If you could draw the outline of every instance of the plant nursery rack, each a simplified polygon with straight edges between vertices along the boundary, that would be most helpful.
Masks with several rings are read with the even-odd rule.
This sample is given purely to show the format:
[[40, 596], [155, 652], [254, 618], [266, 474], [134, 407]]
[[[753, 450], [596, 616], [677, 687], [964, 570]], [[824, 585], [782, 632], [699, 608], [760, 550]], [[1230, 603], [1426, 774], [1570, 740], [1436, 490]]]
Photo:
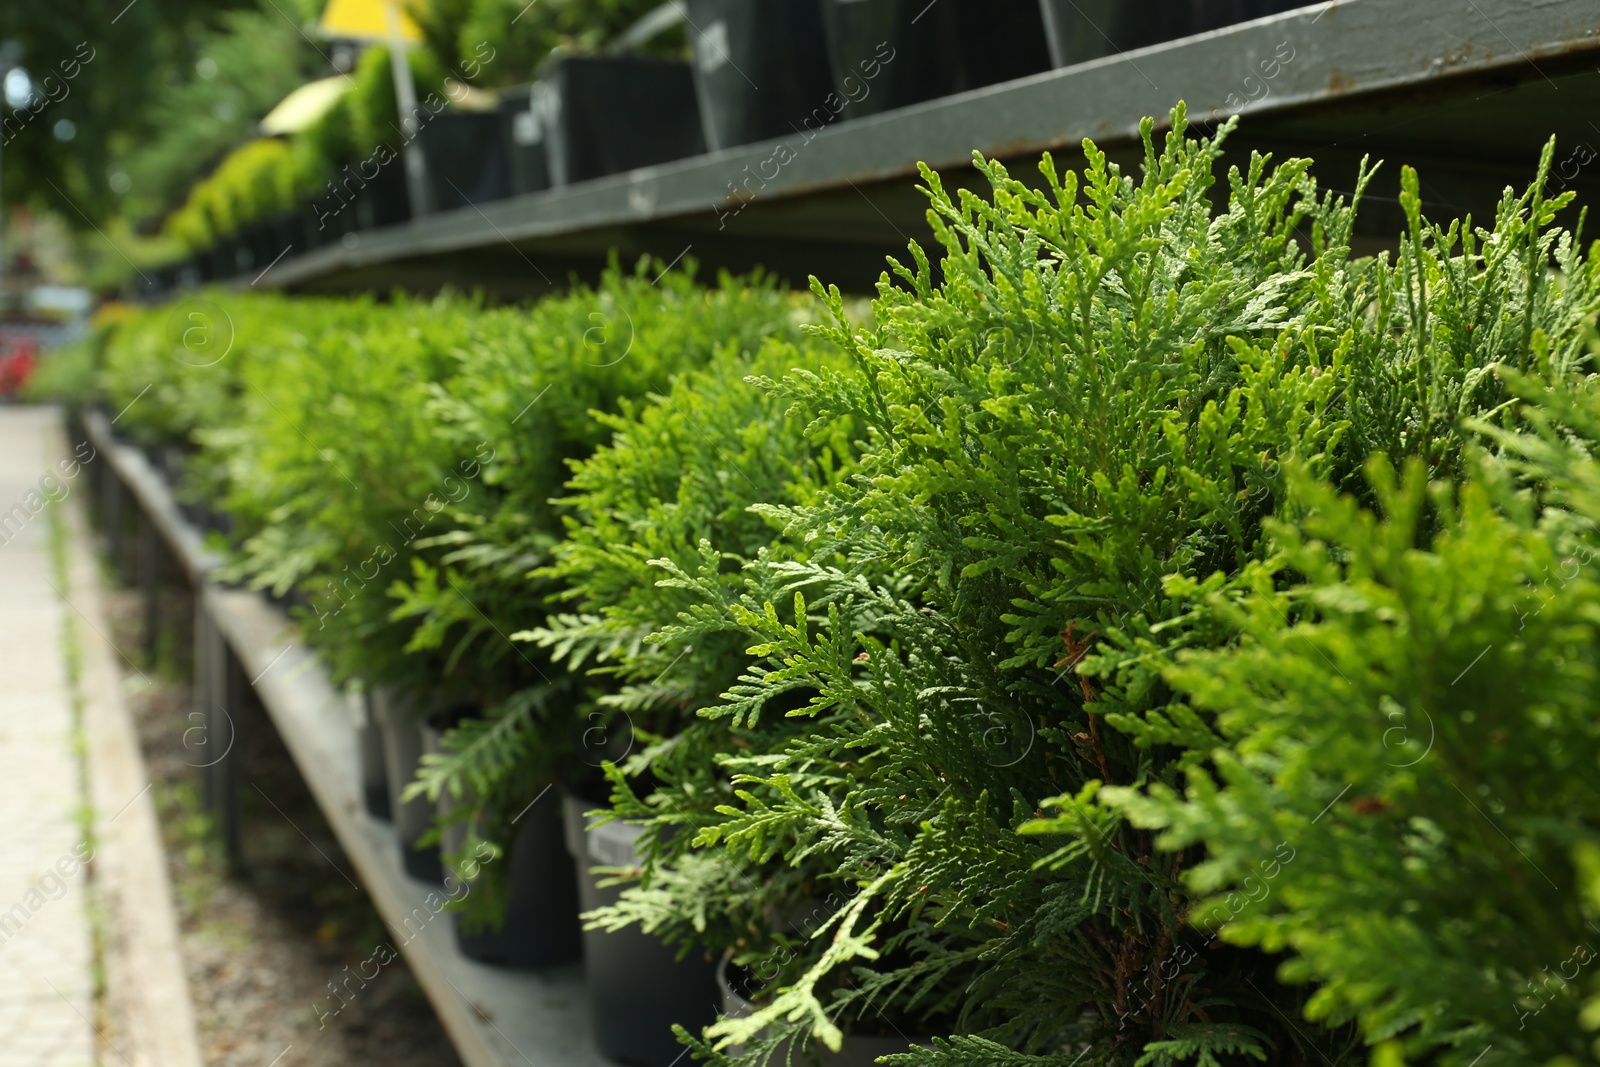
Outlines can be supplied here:
[[[262, 276], [238, 283], [327, 292], [397, 286], [425, 290], [447, 285], [527, 296], [562, 285], [572, 272], [591, 277], [614, 251], [624, 263], [648, 253], [667, 263], [690, 255], [707, 268], [766, 269], [802, 285], [808, 273], [859, 291], [871, 287], [889, 255], [930, 236], [915, 179], [919, 160], [937, 168], [947, 185], [976, 186], [972, 150], [1013, 163], [1017, 176], [1030, 177], [1039, 154], [1053, 150], [1063, 166], [1080, 165], [1082, 138], [1091, 138], [1124, 164], [1137, 161], [1139, 121], [1186, 101], [1192, 121], [1206, 128], [1239, 114], [1228, 162], [1243, 160], [1252, 148], [1312, 156], [1323, 187], [1347, 188], [1363, 155], [1388, 161], [1371, 200], [1368, 234], [1380, 241], [1394, 233], [1393, 191], [1402, 162], [1422, 171], [1425, 209], [1438, 218], [1490, 214], [1503, 186], [1531, 181], [1543, 143], [1554, 131], [1561, 154], [1599, 140], [1600, 7], [1591, 0], [1334, 0], [1243, 24], [801, 134], [438, 214], [349, 236], [344, 243], [298, 255], [292, 248]], [[1562, 180], [1581, 194], [1600, 190], [1600, 166], [1588, 164]]]
[[[581, 964], [539, 972], [494, 967], [470, 961], [459, 952], [448, 913], [434, 916], [425, 901], [436, 889], [403, 873], [394, 829], [367, 814], [360, 794], [355, 727], [344, 698], [312, 655], [297, 639], [289, 616], [260, 593], [231, 588], [210, 577], [221, 558], [205, 549], [203, 536], [182, 513], [167, 482], [140, 450], [117, 439], [103, 413], [87, 412], [82, 431], [96, 451], [97, 488], [117, 559], [123, 530], [133, 531], [140, 581], [149, 597], [159, 573], [158, 558], [173, 561], [195, 591], [197, 711], [206, 717], [207, 736], [228, 744], [248, 687], [277, 730], [354, 870], [328, 870], [328, 878], [354, 877], [362, 884], [467, 1067], [616, 1067], [600, 1055], [592, 1037]], [[232, 762], [226, 756], [207, 770], [206, 793], [215, 800], [229, 797], [240, 785]], [[225, 834], [229, 803], [222, 803]]]

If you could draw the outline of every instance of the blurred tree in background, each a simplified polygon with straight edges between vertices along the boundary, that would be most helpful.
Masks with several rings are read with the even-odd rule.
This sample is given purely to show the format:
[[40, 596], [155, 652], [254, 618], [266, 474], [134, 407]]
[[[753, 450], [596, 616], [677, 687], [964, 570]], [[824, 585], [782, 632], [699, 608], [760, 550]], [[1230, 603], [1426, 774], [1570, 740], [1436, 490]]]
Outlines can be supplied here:
[[[3, 186], [4, 204], [59, 214], [75, 227], [103, 226], [118, 217], [148, 225], [180, 201], [188, 185], [247, 137], [260, 117], [289, 91], [328, 64], [307, 32], [322, 5], [316, 0], [113, 0], [109, 3], [61, 0], [50, 3], [0, 3], [0, 37], [11, 63], [27, 71], [34, 97], [7, 100], [4, 109]], [[25, 84], [13, 77], [13, 90]]]
[[[0, 221], [18, 209], [55, 217], [78, 235], [75, 279], [103, 289], [124, 288], [144, 266], [173, 259], [242, 219], [185, 201], [237, 207], [237, 189], [207, 189], [235, 176], [251, 188], [267, 180], [243, 163], [268, 163], [269, 152], [253, 147], [261, 119], [294, 89], [317, 78], [346, 74], [352, 91], [332, 111], [292, 138], [295, 152], [273, 169], [290, 200], [304, 199], [343, 163], [368, 152], [394, 128], [396, 111], [386, 49], [327, 39], [319, 24], [328, 0], [115, 0], [102, 4], [63, 0], [59, 3], [0, 3], [0, 67], [19, 67], [0, 112]], [[420, 91], [438, 90], [448, 76], [489, 90], [530, 82], [553, 50], [595, 51], [657, 6], [658, 0], [401, 0], [423, 35], [410, 57]], [[641, 47], [656, 54], [684, 55], [688, 46], [681, 27], [670, 26]], [[0, 240], [0, 264], [13, 260], [19, 249]]]
[[310, 14], [302, 20], [279, 0], [288, 19], [265, 3], [260, 10], [233, 10], [219, 16], [217, 29], [204, 33], [194, 62], [170, 74], [151, 105], [153, 136], [143, 142], [125, 165], [130, 184], [123, 212], [134, 218], [148, 220], [180, 203], [192, 182], [252, 134], [258, 121], [291, 91], [312, 78], [331, 73], [327, 44], [307, 33], [318, 3], [301, 1]]

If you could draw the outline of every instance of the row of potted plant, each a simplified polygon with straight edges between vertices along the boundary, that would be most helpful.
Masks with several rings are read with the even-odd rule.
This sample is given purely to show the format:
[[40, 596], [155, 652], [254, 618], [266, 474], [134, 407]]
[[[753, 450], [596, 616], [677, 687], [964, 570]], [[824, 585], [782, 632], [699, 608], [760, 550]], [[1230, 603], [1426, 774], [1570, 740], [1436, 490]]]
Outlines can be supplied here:
[[[683, 7], [691, 61], [660, 54], [554, 51], [540, 64], [538, 81], [505, 86], [491, 99], [470, 86], [526, 65], [482, 40], [450, 68], [423, 48], [413, 56], [420, 83], [415, 129], [403, 128], [389, 85], [387, 52], [373, 48], [360, 63], [349, 123], [373, 131], [345, 146], [326, 129], [305, 138], [332, 162], [298, 169], [320, 176], [309, 183], [284, 174], [292, 153], [271, 141], [248, 144], [197, 191], [175, 222], [190, 238], [194, 256], [155, 275], [157, 289], [262, 270], [286, 250], [308, 251], [423, 212], [454, 209], [764, 140], [810, 135], [839, 119], [864, 116], [1028, 75], [1062, 66], [1216, 28], [1296, 6], [1292, 0], [1165, 0], [1156, 11], [1124, 2], [1081, 6], [1061, 0], [950, 1], [932, 6], [904, 0], [689, 0]], [[211, 211], [212, 225], [190, 226], [189, 218], [211, 202], [211, 185], [230, 182], [230, 169], [248, 171], [240, 194]], [[426, 204], [411, 204], [402, 155], [410, 146], [424, 160]], [[250, 189], [264, 183], [276, 192], [269, 204]], [[343, 112], [337, 111], [323, 125], [336, 127]]]
[[[688, 371], [741, 386], [744, 373], [818, 360], [797, 330], [807, 304], [760, 278], [725, 279], [709, 290], [658, 266], [632, 276], [613, 271], [596, 291], [583, 288], [524, 313], [457, 300], [377, 302], [226, 297], [198, 312], [228, 329], [234, 353], [223, 360], [174, 360], [168, 321], [189, 305], [122, 318], [102, 334], [101, 389], [144, 393], [118, 424], [182, 482], [189, 505], [236, 549], [231, 577], [259, 585], [294, 608], [339, 682], [355, 685], [364, 791], [371, 811], [394, 820], [409, 873], [438, 880], [445, 862], [474, 885], [462, 913], [461, 946], [470, 956], [511, 965], [546, 966], [577, 958], [579, 910], [615, 896], [586, 871], [616, 830], [598, 829], [589, 847], [582, 815], [606, 798], [600, 766], [611, 744], [630, 744], [575, 712], [583, 682], [508, 634], [541, 618], [560, 582], [524, 580], [561, 539], [566, 508], [556, 503], [568, 465], [612, 435], [609, 417]], [[587, 938], [601, 1046], [625, 1062], [669, 1062], [678, 1055], [670, 1024], [703, 1020], [715, 997], [710, 963], [699, 962], [697, 986], [654, 937], [622, 933]], [[457, 777], [441, 797], [406, 793], [422, 759], [478, 735], [496, 774]], [[456, 604], [429, 604], [421, 627], [419, 602], [443, 592]], [[467, 530], [489, 544], [467, 545]]]
[[[548, 953], [572, 952], [571, 907], [587, 909], [582, 944], [607, 1054], [629, 1063], [671, 1063], [668, 1023], [700, 1060], [757, 1064], [787, 1055], [946, 1065], [1227, 1062], [1543, 1062], [1587, 1055], [1583, 931], [1600, 918], [1596, 878], [1595, 632], [1593, 444], [1600, 431], [1591, 362], [1600, 307], [1600, 260], [1553, 223], [1571, 195], [1544, 196], [1548, 165], [1486, 225], [1427, 223], [1413, 172], [1400, 181], [1407, 227], [1394, 258], [1350, 252], [1357, 203], [1317, 187], [1307, 161], [1255, 158], [1217, 185], [1218, 139], [1189, 139], [1180, 107], [1163, 145], [1147, 122], [1143, 166], [1126, 173], [1089, 145], [1087, 169], [1025, 182], [980, 159], [993, 194], [950, 196], [927, 170], [938, 261], [914, 245], [866, 310], [818, 284], [813, 304], [749, 278], [702, 290], [684, 275], [621, 274], [522, 311], [431, 303], [231, 298], [252, 337], [218, 406], [177, 365], [158, 366], [160, 315], [151, 312], [108, 339], [102, 388], [118, 408], [153, 378], [161, 383], [124, 418], [134, 432], [185, 440], [234, 521], [239, 577], [305, 596], [301, 627], [336, 672], [381, 697], [392, 818], [411, 803], [446, 833], [444, 863], [475, 877], [460, 929], [467, 938], [539, 927]], [[439, 713], [424, 744], [396, 704]], [[576, 906], [565, 893], [558, 841], [577, 859]], [[538, 854], [543, 881], [515, 882], [519, 859]]]

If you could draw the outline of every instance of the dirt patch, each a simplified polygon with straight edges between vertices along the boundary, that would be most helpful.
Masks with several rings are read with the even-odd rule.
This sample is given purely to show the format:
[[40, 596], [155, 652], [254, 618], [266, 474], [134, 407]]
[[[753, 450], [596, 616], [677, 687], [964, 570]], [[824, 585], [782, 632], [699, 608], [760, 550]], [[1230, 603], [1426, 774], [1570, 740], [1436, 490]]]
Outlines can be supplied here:
[[[192, 629], [185, 596], [169, 597], [156, 667], [122, 661], [127, 697], [150, 775], [180, 921], [180, 946], [194, 1004], [202, 1054], [209, 1067], [336, 1067], [368, 1063], [396, 1067], [453, 1067], [461, 1063], [418, 984], [401, 958], [384, 968], [368, 983], [351, 976], [388, 936], [345, 857], [266, 716], [246, 709], [240, 731], [244, 783], [239, 795], [241, 863], [231, 871], [217, 834], [201, 805], [197, 750], [191, 696]], [[136, 658], [142, 645], [143, 601], [133, 592], [112, 589], [104, 599], [115, 645]]]

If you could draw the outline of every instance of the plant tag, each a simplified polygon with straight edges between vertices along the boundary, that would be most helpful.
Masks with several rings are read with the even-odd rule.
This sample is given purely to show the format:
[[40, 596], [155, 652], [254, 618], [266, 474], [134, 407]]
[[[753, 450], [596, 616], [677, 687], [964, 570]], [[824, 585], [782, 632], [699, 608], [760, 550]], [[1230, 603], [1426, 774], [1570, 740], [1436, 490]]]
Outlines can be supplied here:
[[699, 36], [695, 48], [696, 62], [702, 74], [709, 75], [715, 72], [730, 62], [728, 29], [725, 21], [720, 19], [710, 24]]
[[599, 865], [611, 867], [636, 867], [637, 843], [644, 833], [643, 827], [613, 821], [602, 825], [591, 827], [587, 834], [587, 849], [590, 859]]
[[352, 725], [359, 731], [369, 727], [369, 711], [367, 695], [355, 687], [346, 688], [344, 693], [346, 709], [349, 714]]
[[541, 143], [543, 139], [543, 131], [541, 122], [538, 114], [532, 110], [516, 113], [513, 120], [512, 134], [514, 143], [525, 146]]

